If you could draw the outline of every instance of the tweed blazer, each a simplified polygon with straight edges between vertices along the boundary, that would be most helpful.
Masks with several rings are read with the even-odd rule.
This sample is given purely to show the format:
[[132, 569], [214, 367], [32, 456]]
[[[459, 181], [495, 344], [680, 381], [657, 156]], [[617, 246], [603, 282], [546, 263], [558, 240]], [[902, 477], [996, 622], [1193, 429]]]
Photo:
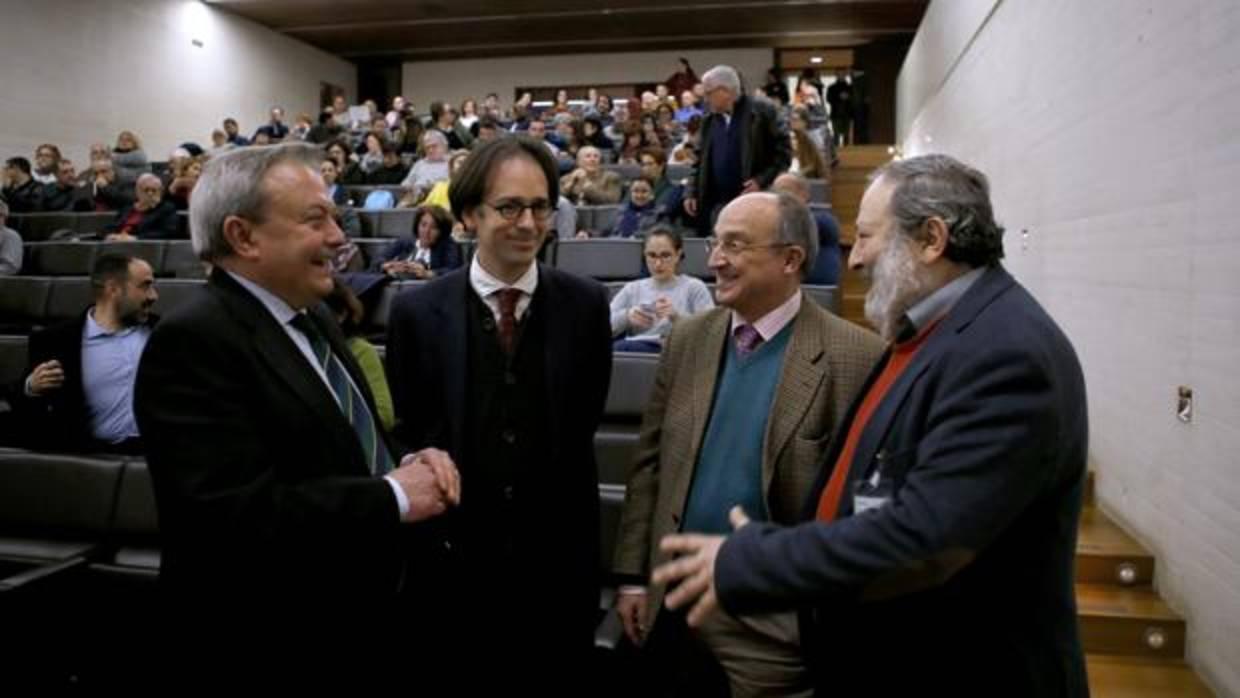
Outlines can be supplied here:
[[[650, 402], [644, 415], [634, 467], [628, 481], [613, 569], [623, 581], [646, 585], [650, 572], [668, 557], [657, 549], [660, 538], [678, 530], [709, 419], [730, 327], [731, 311], [724, 307], [678, 322], [665, 342]], [[763, 513], [773, 522], [796, 522], [821, 468], [831, 435], [884, 349], [877, 335], [838, 318], [804, 295], [793, 326], [763, 439], [762, 482], [767, 511]], [[650, 624], [662, 603], [663, 588], [650, 588]]]

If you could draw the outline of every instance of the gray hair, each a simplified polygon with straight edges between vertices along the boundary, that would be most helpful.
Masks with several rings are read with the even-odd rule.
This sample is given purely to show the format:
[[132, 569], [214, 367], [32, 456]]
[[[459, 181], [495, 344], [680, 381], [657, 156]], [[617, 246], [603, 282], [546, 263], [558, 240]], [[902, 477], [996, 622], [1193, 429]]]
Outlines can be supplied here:
[[438, 143], [446, 147], [450, 144], [444, 133], [436, 129], [430, 129], [423, 134], [423, 143], [426, 144], [433, 141]]
[[190, 226], [193, 249], [200, 259], [211, 262], [230, 256], [233, 250], [224, 235], [224, 222], [230, 216], [237, 216], [256, 223], [263, 221], [268, 203], [267, 192], [262, 184], [267, 172], [277, 165], [287, 163], [303, 165], [316, 172], [325, 155], [321, 147], [305, 143], [294, 142], [275, 145], [237, 148], [212, 157], [206, 164], [194, 189], [189, 211]]
[[814, 266], [818, 256], [819, 246], [817, 227], [808, 207], [794, 196], [785, 192], [770, 192], [777, 197], [779, 219], [776, 239], [778, 243], [801, 248], [805, 254], [801, 268], [802, 278], [807, 278]]
[[724, 65], [718, 65], [708, 70], [702, 77], [702, 82], [708, 92], [717, 87], [723, 87], [729, 90], [734, 94], [741, 95], [741, 84], [739, 76], [736, 70], [730, 66]]
[[135, 187], [140, 186], [145, 181], [154, 180], [154, 183], [158, 185], [162, 188], [163, 184], [162, 180], [155, 174], [149, 172], [145, 172], [138, 176], [134, 183]]
[[932, 154], [890, 162], [871, 174], [871, 183], [880, 180], [893, 184], [890, 209], [900, 233], [912, 239], [921, 239], [921, 230], [926, 220], [936, 216], [944, 221], [948, 230], [948, 241], [944, 255], [947, 259], [974, 267], [995, 265], [1004, 255], [1002, 239], [1005, 229], [994, 220], [987, 178], [981, 172], [946, 155]]

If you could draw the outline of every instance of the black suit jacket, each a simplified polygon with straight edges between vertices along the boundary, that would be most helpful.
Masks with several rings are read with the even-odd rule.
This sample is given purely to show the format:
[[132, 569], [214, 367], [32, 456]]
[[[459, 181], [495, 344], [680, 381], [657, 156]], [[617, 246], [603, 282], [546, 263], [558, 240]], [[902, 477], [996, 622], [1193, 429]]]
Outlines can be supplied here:
[[[161, 584], [177, 592], [201, 591], [216, 595], [244, 590], [261, 595], [317, 593], [337, 596], [348, 592], [387, 593], [397, 591], [403, 572], [405, 547], [396, 498], [388, 482], [371, 474], [355, 433], [322, 380], [283, 329], [261, 303], [223, 270], [215, 269], [203, 293], [178, 308], [161, 322], [149, 341], [140, 364], [135, 395], [135, 411], [146, 447], [157, 502], [163, 545]], [[311, 315], [375, 413], [366, 380], [327, 313], [316, 309]]]
[[[93, 437], [82, 377], [82, 339], [88, 308], [76, 318], [34, 333], [30, 337], [27, 369], [22, 379], [13, 388], [14, 406], [23, 427], [22, 435], [32, 449], [89, 452], [108, 450], [109, 446]], [[61, 387], [38, 398], [25, 395], [24, 381], [38, 365], [54, 359], [60, 363], [64, 374], [64, 382]], [[147, 324], [154, 326], [158, 318], [152, 314]]]
[[[139, 239], [177, 239], [183, 237], [180, 233], [178, 213], [174, 204], [167, 200], [162, 200], [155, 208], [148, 211], [136, 228], [129, 232]], [[105, 233], [113, 233], [118, 232], [132, 211], [134, 207], [131, 203], [119, 211], [115, 220], [105, 227]]]
[[[763, 189], [767, 188], [780, 173], [787, 170], [791, 162], [791, 147], [787, 129], [770, 101], [742, 96], [734, 104], [732, 118], [739, 120], [739, 125], [745, 129], [741, 161], [741, 180], [756, 178]], [[709, 217], [709, 211], [702, 213], [702, 205], [724, 204], [713, 197], [707, 187], [712, 160], [711, 133], [714, 128], [727, 128], [722, 114], [710, 113], [703, 120], [699, 134], [700, 154], [686, 183], [685, 198], [698, 198], [700, 217]]]
[[[1073, 565], [1087, 449], [1086, 397], [1081, 369], [1069, 341], [1035, 300], [1000, 267], [987, 270], [947, 315], [894, 384], [868, 422], [857, 447], [838, 520], [783, 529], [753, 524], [732, 535], [719, 552], [716, 574], [720, 603], [732, 613], [801, 607], [803, 641], [823, 695], [933, 695], [1078, 696], [1088, 695], [1075, 611]], [[853, 488], [875, 482], [892, 497], [884, 507], [854, 515]], [[856, 411], [855, 403], [827, 456], [823, 475], [808, 504], [812, 513]]]
[[[551, 451], [536, 463], [520, 464], [516, 491], [529, 498], [515, 507], [517, 517], [530, 516], [513, 524], [520, 530], [537, 529], [546, 533], [519, 546], [529, 553], [527, 573], [545, 589], [538, 599], [505, 597], [518, 586], [513, 579], [495, 579], [488, 582], [507, 604], [536, 604], [545, 628], [571, 628], [589, 648], [598, 604], [599, 538], [597, 475], [593, 439], [606, 401], [611, 365], [610, 329], [606, 292], [600, 284], [540, 265], [535, 301], [546, 313], [545, 366]], [[468, 356], [469, 269], [468, 265], [396, 297], [390, 314], [387, 365], [397, 419], [396, 437], [411, 449], [435, 445], [452, 455], [460, 470], [462, 483], [462, 512], [469, 508], [472, 463], [462, 459], [466, 441], [477, 441], [479, 435], [467, 432]], [[477, 538], [479, 520], [452, 513], [441, 521], [446, 540]], [[453, 559], [442, 561], [443, 567], [424, 565], [426, 575], [444, 572], [449, 580], [455, 572]]]

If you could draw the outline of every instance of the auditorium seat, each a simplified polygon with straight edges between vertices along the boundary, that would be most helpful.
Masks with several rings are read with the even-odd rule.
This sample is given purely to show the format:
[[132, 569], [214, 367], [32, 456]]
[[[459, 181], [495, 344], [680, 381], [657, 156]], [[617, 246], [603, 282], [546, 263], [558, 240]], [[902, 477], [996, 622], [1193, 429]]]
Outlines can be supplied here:
[[692, 237], [683, 239], [684, 258], [680, 268], [680, 273], [705, 280], [713, 280], [715, 276], [708, 266], [709, 251], [705, 238]]
[[78, 235], [96, 235], [101, 236], [104, 232], [105, 227], [116, 220], [117, 212], [112, 212], [93, 212], [79, 213], [75, 215], [74, 230]]
[[94, 296], [89, 277], [67, 277], [53, 279], [44, 316], [40, 324], [47, 325], [55, 324], [70, 319], [78, 317], [83, 311], [93, 303]]
[[24, 376], [27, 359], [27, 350], [28, 338], [24, 335], [0, 335], [0, 387], [7, 386]]
[[27, 264], [23, 266], [23, 274], [43, 276], [84, 276], [89, 274], [98, 252], [98, 244], [91, 242], [63, 241], [46, 242], [28, 244]]
[[[126, 241], [97, 243], [98, 249], [96, 254], [101, 255], [107, 253], [119, 254], [138, 258], [147, 262], [156, 276], [163, 275], [165, 256], [168, 243], [156, 240], [134, 240]], [[89, 274], [89, 268], [84, 272], [79, 273]]]
[[611, 164], [603, 165], [604, 169], [613, 171], [620, 175], [621, 178], [626, 181], [634, 179], [641, 175], [640, 165], [633, 163], [627, 163], [623, 164]]
[[366, 269], [369, 269], [394, 242], [389, 238], [354, 238], [352, 241], [359, 249], [362, 253]]
[[384, 341], [387, 328], [388, 319], [392, 304], [397, 295], [426, 283], [420, 280], [393, 281], [384, 287], [378, 301], [371, 310], [364, 324], [364, 330], [366, 334], [380, 341]]
[[556, 257], [556, 267], [568, 272], [601, 280], [616, 280], [633, 279], [640, 276], [642, 269], [642, 241], [634, 239], [571, 239], [559, 241]]
[[617, 352], [613, 357], [611, 378], [603, 419], [595, 436], [595, 449], [601, 483], [622, 485], [627, 481], [637, 440], [637, 434], [653, 388], [659, 359], [658, 354]]
[[25, 242], [35, 242], [48, 240], [55, 233], [62, 231], [76, 232], [76, 223], [75, 214], [69, 213], [33, 213], [12, 216], [8, 221], [21, 235]]
[[610, 281], [606, 282], [602, 282], [607, 291], [609, 301], [616, 296], [628, 281]]
[[114, 512], [109, 530], [107, 555], [90, 565], [90, 572], [113, 584], [154, 584], [158, 577], [160, 563], [159, 530], [156, 501], [149, 471], [145, 460], [133, 459], [125, 462], [121, 473]]
[[162, 279], [156, 282], [155, 289], [159, 296], [152, 310], [159, 315], [166, 315], [173, 310], [187, 301], [204, 292], [206, 285], [205, 280], [193, 279], [181, 279]]
[[620, 206], [616, 205], [594, 206], [591, 221], [590, 227], [586, 229], [601, 234], [610, 231], [615, 223], [616, 219], [619, 214]]
[[51, 279], [47, 277], [21, 276], [0, 277], [0, 332], [25, 333], [33, 326], [41, 324], [46, 311], [51, 288]]
[[71, 575], [104, 550], [122, 470], [122, 460], [11, 450], [0, 452], [0, 591], [9, 591], [22, 587], [45, 586]]
[[383, 237], [392, 238], [409, 236], [413, 234], [413, 225], [416, 209], [388, 209], [375, 212], [377, 216], [377, 227], [372, 237]]
[[163, 275], [189, 279], [201, 279], [206, 277], [205, 269], [201, 261], [194, 252], [191, 241], [177, 240], [164, 242], [165, 249], [163, 263]]
[[666, 175], [669, 179], [679, 185], [692, 174], [692, 169], [690, 165], [675, 163], [668, 163], [666, 170]]

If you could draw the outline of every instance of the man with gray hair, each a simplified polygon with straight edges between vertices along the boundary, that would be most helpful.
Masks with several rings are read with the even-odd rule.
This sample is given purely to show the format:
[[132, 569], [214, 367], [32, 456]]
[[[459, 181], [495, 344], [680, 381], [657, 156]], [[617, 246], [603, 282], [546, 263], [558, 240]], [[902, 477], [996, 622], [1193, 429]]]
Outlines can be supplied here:
[[738, 195], [768, 188], [779, 173], [788, 169], [791, 161], [791, 148], [787, 128], [770, 102], [745, 96], [737, 72], [731, 66], [721, 65], [710, 69], [703, 77], [709, 113], [702, 122], [699, 138], [699, 154], [687, 183], [683, 205], [686, 213], [697, 221], [697, 229], [708, 236], [718, 211]]
[[1084, 378], [1070, 342], [1034, 298], [1001, 267], [1003, 229], [994, 221], [985, 175], [945, 155], [928, 155], [890, 163], [878, 170], [862, 200], [850, 265], [872, 274], [865, 314], [891, 345], [834, 437], [810, 501], [811, 521], [787, 528], [733, 514], [731, 536], [674, 536], [662, 541], [662, 552], [680, 557], [654, 574], [657, 583], [682, 583], [666, 597], [670, 608], [692, 607], [689, 625], [710, 624], [717, 608], [733, 614], [801, 609], [801, 633], [822, 695], [1088, 696], [1074, 600], [1073, 565], [1085, 470], [1088, 430]]
[[423, 156], [411, 168], [408, 174], [401, 183], [402, 187], [410, 191], [415, 201], [420, 202], [435, 184], [449, 179], [449, 143], [447, 138], [441, 131], [430, 129], [422, 136]]
[[179, 594], [206, 592], [217, 598], [240, 592], [267, 599], [294, 592], [345, 595], [400, 592], [407, 576], [410, 524], [437, 516], [459, 501], [459, 483], [454, 463], [444, 453], [430, 449], [402, 457], [380, 427], [366, 377], [353, 358], [340, 331], [319, 303], [333, 288], [331, 259], [345, 240], [318, 169], [323, 151], [305, 143], [242, 148], [212, 158], [202, 173], [189, 209], [194, 251], [214, 268], [203, 292], [178, 307], [151, 336], [138, 372], [134, 409], [145, 440], [164, 544], [160, 579], [165, 588]]
[[732, 201], [719, 215], [708, 261], [716, 276], [718, 309], [676, 322], [664, 345], [653, 394], [642, 425], [636, 460], [627, 489], [613, 569], [630, 584], [621, 588], [617, 608], [629, 640], [645, 647], [655, 666], [664, 668], [673, 695], [727, 695], [727, 688], [702, 677], [714, 674], [708, 654], [694, 650], [704, 643], [724, 669], [732, 696], [807, 696], [811, 683], [802, 661], [794, 614], [718, 617], [691, 636], [685, 629], [683, 615], [662, 609], [663, 587], [650, 584], [650, 571], [671, 558], [657, 547], [667, 533], [719, 534], [728, 531], [728, 509], [739, 504], [756, 519], [788, 525], [798, 521], [833, 431], [882, 350], [876, 336], [829, 313], [802, 293], [800, 283], [817, 256], [817, 234], [806, 206], [788, 194], [752, 193]]

